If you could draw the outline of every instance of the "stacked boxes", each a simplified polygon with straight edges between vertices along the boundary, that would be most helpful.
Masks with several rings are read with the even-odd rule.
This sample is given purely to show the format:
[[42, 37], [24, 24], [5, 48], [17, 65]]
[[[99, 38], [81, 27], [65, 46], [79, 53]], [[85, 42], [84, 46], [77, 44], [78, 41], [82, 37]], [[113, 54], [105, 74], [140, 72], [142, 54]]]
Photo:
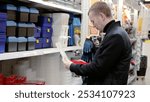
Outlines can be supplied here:
[[62, 44], [62, 47], [67, 47], [68, 39], [68, 31], [69, 25], [68, 27], [69, 19], [69, 14], [63, 13], [54, 13], [53, 16], [53, 21], [54, 19], [53, 26], [53, 30], [54, 30], [52, 39], [53, 43], [53, 47], [56, 47], [56, 43], [59, 42]]
[[50, 48], [51, 46], [51, 42], [52, 42], [51, 38], [53, 33], [52, 24], [53, 20], [52, 17], [46, 16], [40, 16], [39, 19], [39, 24], [41, 28], [41, 35], [42, 36], [38, 37], [39, 33], [38, 29], [36, 29], [37, 33], [36, 34], [36, 48], [40, 48], [41, 46], [41, 42], [42, 44], [42, 48]]
[[5, 52], [5, 48], [6, 36], [6, 21], [7, 17], [6, 13], [0, 13], [0, 47], [1, 45], [0, 49], [0, 53], [4, 53]]

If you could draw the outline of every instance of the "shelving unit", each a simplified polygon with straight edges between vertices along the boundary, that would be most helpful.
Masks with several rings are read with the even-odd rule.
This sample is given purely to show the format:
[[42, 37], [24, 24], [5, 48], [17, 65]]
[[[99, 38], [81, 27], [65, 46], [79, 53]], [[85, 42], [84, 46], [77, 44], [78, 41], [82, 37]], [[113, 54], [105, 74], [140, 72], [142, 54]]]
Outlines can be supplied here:
[[[29, 61], [30, 68], [35, 71], [36, 71], [36, 77], [41, 79], [45, 81], [47, 85], [48, 84], [54, 85], [59, 84], [57, 85], [66, 84], [81, 84], [81, 77], [77, 77], [77, 78], [72, 76], [71, 72], [66, 71], [62, 62], [60, 54], [57, 48], [48, 48], [46, 49], [40, 49], [29, 51], [14, 52], [8, 53], [4, 53], [0, 54], [0, 62], [12, 60], [24, 59]], [[81, 40], [81, 46], [73, 46], [64, 48], [64, 51], [69, 51], [81, 50], [83, 45], [86, 34], [88, 34], [88, 29], [86, 26], [88, 22], [88, 18], [87, 14], [88, 10], [88, 4], [87, 0], [80, 0], [82, 1], [81, 6], [81, 10], [76, 9], [74, 8], [68, 7], [59, 3], [56, 3], [52, 1], [48, 1], [48, 2], [41, 0], [18, 0], [18, 2], [22, 2], [24, 6], [25, 5], [26, 5], [30, 7], [35, 7], [40, 9], [44, 9], [47, 11], [72, 13], [76, 15], [81, 16]], [[71, 78], [71, 81], [66, 83], [62, 81], [65, 80], [65, 81], [69, 78]], [[63, 77], [63, 76], [65, 76], [64, 80]], [[66, 76], [64, 75], [66, 74]], [[65, 71], [65, 74], [64, 73]], [[66, 80], [65, 79], [66, 77]]]
[[[49, 48], [47, 49], [41, 49], [37, 50], [29, 51], [16, 52], [6, 53], [0, 54], [0, 61], [5, 60], [15, 59], [20, 58], [31, 57], [35, 56], [39, 56], [49, 54], [58, 53], [60, 52], [56, 49], [58, 48]], [[72, 46], [74, 47], [70, 47], [64, 48], [64, 51], [68, 51], [79, 50], [82, 48], [78, 46]]]

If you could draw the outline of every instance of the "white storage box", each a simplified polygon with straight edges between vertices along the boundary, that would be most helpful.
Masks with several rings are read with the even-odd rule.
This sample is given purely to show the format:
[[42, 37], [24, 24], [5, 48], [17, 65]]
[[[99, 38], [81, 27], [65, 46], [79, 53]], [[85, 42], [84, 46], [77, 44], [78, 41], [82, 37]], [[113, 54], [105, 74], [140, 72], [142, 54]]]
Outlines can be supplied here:
[[53, 18], [52, 16], [53, 20], [53, 24], [56, 25], [68, 25], [69, 21], [69, 14], [65, 13], [53, 13]]
[[68, 36], [68, 32], [69, 26], [67, 25], [54, 25], [52, 26], [53, 30], [53, 36]]
[[55, 49], [56, 47], [56, 43], [59, 42], [61, 43], [63, 48], [67, 47], [68, 43], [68, 36], [58, 36], [60, 37], [56, 36], [53, 36], [52, 39], [52, 45]]

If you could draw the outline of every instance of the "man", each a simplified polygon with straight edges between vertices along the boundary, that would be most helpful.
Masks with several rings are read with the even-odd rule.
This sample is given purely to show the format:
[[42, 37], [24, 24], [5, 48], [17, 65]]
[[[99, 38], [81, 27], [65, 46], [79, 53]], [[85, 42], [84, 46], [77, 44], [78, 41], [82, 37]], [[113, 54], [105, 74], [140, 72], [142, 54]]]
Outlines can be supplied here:
[[130, 40], [129, 41], [128, 35], [125, 30], [121, 27], [120, 22], [115, 22], [112, 17], [111, 11], [108, 5], [104, 2], [95, 2], [97, 3], [93, 4], [89, 11], [89, 17], [94, 26], [99, 30], [104, 32], [105, 33], [106, 33], [104, 38], [100, 46], [97, 50], [95, 54], [94, 59], [91, 63], [82, 65], [78, 64], [73, 64], [69, 59], [63, 58], [63, 61], [66, 67], [67, 68], [72, 72], [76, 73], [78, 75], [84, 76], [88, 76], [87, 83], [89, 85], [127, 85], [129, 67], [131, 58], [131, 54], [132, 52]]

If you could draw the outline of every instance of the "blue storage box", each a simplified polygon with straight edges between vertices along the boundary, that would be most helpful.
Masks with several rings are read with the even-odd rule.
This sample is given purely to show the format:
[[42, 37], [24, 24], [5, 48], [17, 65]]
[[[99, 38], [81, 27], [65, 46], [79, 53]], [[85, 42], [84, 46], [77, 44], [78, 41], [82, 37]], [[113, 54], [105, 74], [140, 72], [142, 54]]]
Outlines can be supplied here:
[[16, 36], [16, 22], [12, 21], [7, 21], [7, 25], [6, 34], [8, 36]]
[[6, 31], [6, 22], [7, 14], [5, 13], [0, 13], [0, 33], [5, 33]]
[[35, 27], [34, 37], [37, 38], [41, 37], [41, 27]]
[[6, 35], [4, 33], [0, 33], [0, 53], [4, 53], [5, 51], [5, 47], [6, 39]]
[[35, 30], [35, 24], [31, 23], [26, 24], [27, 26], [27, 37], [31, 37], [34, 36]]
[[42, 26], [46, 26], [50, 27], [51, 26], [53, 21], [52, 17], [39, 16], [39, 25]]
[[46, 48], [50, 48], [51, 46], [51, 42], [52, 42], [51, 38], [43, 38], [43, 42], [42, 40], [43, 44], [43, 46], [41, 47]]
[[18, 38], [14, 37], [8, 37], [7, 39], [7, 43], [6, 46], [7, 44], [6, 51], [9, 52], [16, 52], [17, 50], [17, 46]]
[[73, 26], [81, 26], [81, 23], [79, 18], [74, 17], [73, 20]]
[[16, 15], [17, 7], [15, 5], [9, 4], [5, 4], [7, 5], [1, 5], [1, 9], [6, 12], [7, 12], [7, 20], [16, 20]]
[[74, 29], [72, 23], [69, 27], [69, 32], [68, 33], [70, 37], [68, 40], [68, 44], [69, 46], [73, 46], [75, 44], [74, 37]]
[[42, 48], [43, 43], [42, 39], [43, 40], [42, 38], [36, 38], [35, 47], [35, 49], [39, 49]]
[[18, 23], [17, 26], [17, 36], [20, 37], [26, 37], [27, 33], [27, 24], [25, 23]]
[[26, 47], [27, 39], [28, 38], [22, 37], [18, 37], [18, 51], [25, 51], [27, 46]]
[[27, 46], [27, 50], [34, 50], [35, 48], [35, 43], [36, 39], [33, 37], [28, 37], [27, 39], [28, 41]]
[[52, 27], [42, 27], [41, 30], [41, 36], [44, 37], [51, 37], [53, 32], [53, 31]]
[[29, 15], [29, 22], [38, 22], [39, 11], [35, 8], [30, 8], [29, 11], [30, 12]]
[[19, 19], [18, 17], [19, 22], [28, 22], [29, 16], [29, 9], [28, 8], [24, 6], [20, 6], [19, 8], [18, 6], [18, 15]]

